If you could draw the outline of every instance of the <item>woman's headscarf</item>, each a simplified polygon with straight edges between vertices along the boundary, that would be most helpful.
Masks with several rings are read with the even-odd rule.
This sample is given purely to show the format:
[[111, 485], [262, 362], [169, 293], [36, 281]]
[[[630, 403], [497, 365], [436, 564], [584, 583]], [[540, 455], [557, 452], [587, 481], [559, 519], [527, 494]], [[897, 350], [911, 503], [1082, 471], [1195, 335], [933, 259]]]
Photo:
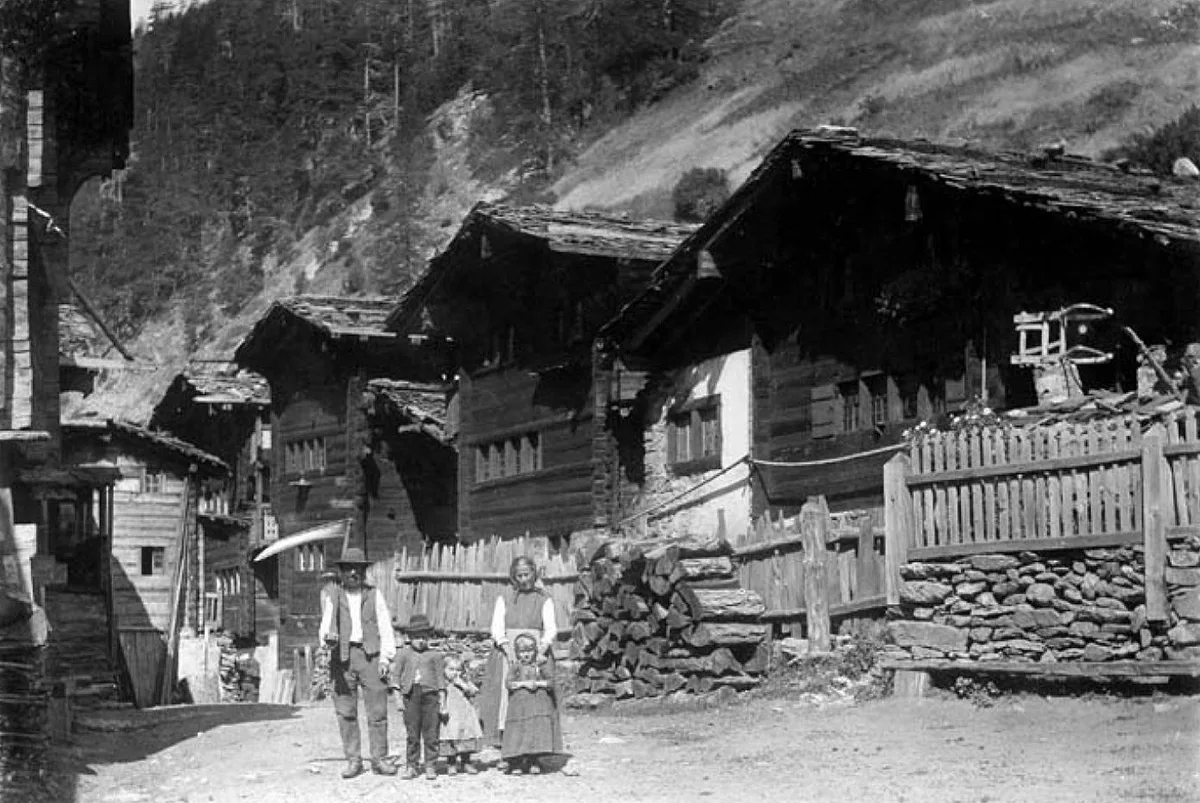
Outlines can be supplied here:
[[536, 563], [528, 556], [522, 555], [513, 559], [509, 569], [510, 584], [513, 589], [519, 589], [516, 577], [516, 573], [521, 566], [527, 566], [533, 573], [533, 588], [538, 589], [543, 588], [541, 577], [541, 573]]

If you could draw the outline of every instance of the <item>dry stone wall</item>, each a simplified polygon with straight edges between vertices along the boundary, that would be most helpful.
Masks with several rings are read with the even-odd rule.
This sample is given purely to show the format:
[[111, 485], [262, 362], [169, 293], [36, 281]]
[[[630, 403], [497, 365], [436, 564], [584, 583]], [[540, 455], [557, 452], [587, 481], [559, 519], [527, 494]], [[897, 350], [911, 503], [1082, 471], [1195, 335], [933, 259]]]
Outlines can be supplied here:
[[1167, 556], [1166, 582], [1170, 603], [1167, 623], [1147, 621], [1143, 549], [1141, 545], [1044, 553], [986, 554], [947, 560], [908, 563], [902, 569], [901, 604], [888, 626], [890, 658], [919, 660], [938, 659], [1032, 662], [1139, 660], [1200, 660], [1200, 536], [1174, 543]]

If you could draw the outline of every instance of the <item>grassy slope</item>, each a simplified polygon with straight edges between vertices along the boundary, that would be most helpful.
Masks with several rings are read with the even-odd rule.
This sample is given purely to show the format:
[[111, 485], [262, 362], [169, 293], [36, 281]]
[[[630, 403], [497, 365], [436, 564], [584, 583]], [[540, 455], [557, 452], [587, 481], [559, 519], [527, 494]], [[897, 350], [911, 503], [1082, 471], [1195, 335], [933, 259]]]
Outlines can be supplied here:
[[620, 207], [640, 214], [670, 215], [670, 189], [683, 171], [695, 165], [727, 168], [735, 183], [745, 177], [765, 150], [793, 127], [834, 122], [856, 126], [865, 133], [972, 142], [988, 148], [1029, 148], [1063, 138], [1072, 152], [1096, 155], [1135, 132], [1170, 119], [1200, 94], [1200, 1], [1188, 0], [747, 0], [741, 13], [709, 42], [713, 56], [699, 81], [610, 132], [581, 155], [576, 166], [553, 187], [562, 207]]
[[[553, 188], [564, 208], [614, 208], [655, 217], [671, 216], [670, 191], [681, 173], [694, 165], [726, 168], [736, 184], [768, 149], [792, 127], [832, 122], [855, 125], [865, 132], [944, 140], [969, 139], [991, 148], [1025, 148], [1065, 138], [1071, 151], [1095, 155], [1135, 132], [1170, 119], [1200, 95], [1200, 0], [744, 0], [743, 9], [708, 43], [711, 56], [700, 78], [610, 132], [586, 150]], [[199, 340], [201, 357], [228, 356], [272, 299], [295, 292], [297, 274], [304, 273], [307, 292], [335, 293], [341, 290], [348, 249], [362, 254], [386, 235], [389, 222], [363, 197], [323, 226], [281, 243], [264, 260], [264, 291], [235, 316], [224, 316], [215, 307]], [[477, 200], [503, 195], [503, 182], [483, 180], [470, 169], [470, 134], [487, 110], [470, 95], [450, 104], [429, 123], [434, 155], [421, 205], [427, 249], [436, 249], [452, 235], [465, 211]], [[159, 364], [158, 371], [122, 378], [86, 405], [97, 412], [141, 420], [186, 358], [181, 313], [153, 322], [132, 345], [137, 353]], [[396, 177], [384, 175], [373, 189], [397, 192]]]

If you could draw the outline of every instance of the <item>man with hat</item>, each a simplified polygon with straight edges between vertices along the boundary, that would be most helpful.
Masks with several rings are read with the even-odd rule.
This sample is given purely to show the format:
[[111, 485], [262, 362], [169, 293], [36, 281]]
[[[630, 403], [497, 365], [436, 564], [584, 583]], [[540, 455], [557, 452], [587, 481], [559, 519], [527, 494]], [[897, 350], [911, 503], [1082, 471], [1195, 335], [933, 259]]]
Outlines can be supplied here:
[[387, 758], [388, 687], [386, 682], [396, 653], [395, 638], [386, 601], [378, 590], [365, 582], [365, 570], [369, 564], [361, 548], [346, 548], [337, 563], [341, 577], [341, 586], [333, 588], [331, 594], [323, 594], [320, 639], [331, 647], [330, 670], [335, 707], [347, 767], [342, 773], [343, 778], [354, 778], [363, 772], [358, 711], [357, 690], [362, 689], [367, 718], [371, 768], [378, 775], [396, 775], [397, 769]]

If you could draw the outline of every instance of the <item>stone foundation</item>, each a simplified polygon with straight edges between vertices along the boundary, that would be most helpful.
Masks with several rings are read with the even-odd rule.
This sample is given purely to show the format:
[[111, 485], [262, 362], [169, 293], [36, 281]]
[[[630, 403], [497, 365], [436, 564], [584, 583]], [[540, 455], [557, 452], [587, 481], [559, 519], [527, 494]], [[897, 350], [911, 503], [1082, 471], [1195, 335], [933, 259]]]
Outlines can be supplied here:
[[1042, 553], [986, 554], [950, 560], [908, 563], [902, 569], [901, 605], [890, 613], [888, 658], [907, 660], [941, 659], [1049, 663], [1064, 661], [1101, 662], [1115, 660], [1200, 660], [1200, 536], [1173, 544], [1167, 554], [1166, 584], [1170, 602], [1167, 623], [1150, 623], [1146, 614], [1143, 546], [1139, 545]]

